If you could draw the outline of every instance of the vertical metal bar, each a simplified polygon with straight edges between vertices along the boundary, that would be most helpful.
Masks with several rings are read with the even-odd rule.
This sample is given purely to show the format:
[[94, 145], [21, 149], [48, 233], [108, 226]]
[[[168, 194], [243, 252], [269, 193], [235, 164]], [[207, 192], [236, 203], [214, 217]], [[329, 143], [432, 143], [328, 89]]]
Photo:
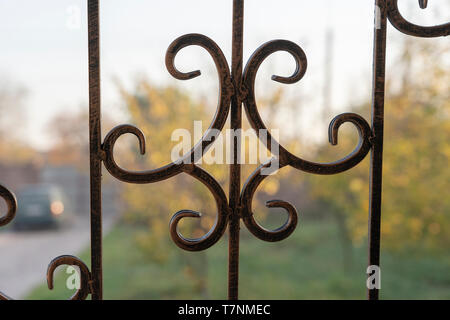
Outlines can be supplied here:
[[[240, 159], [237, 158], [240, 154], [241, 140], [240, 135], [234, 134], [233, 149], [233, 161], [230, 167], [230, 172], [229, 203], [232, 213], [230, 218], [229, 231], [229, 253], [228, 298], [231, 300], [238, 300], [239, 260], [240, 212], [239, 206], [240, 182]], [[242, 123], [242, 100], [240, 93], [243, 66], [243, 20], [244, 0], [233, 0], [233, 19], [232, 52], [232, 68], [231, 73], [233, 85], [235, 89], [231, 104], [231, 129], [235, 131], [241, 129]]]
[[99, 35], [99, 0], [88, 0], [88, 24], [89, 58], [89, 128], [90, 150], [90, 204], [91, 210], [90, 214], [91, 220], [91, 259], [92, 285], [92, 300], [98, 300], [102, 299], [102, 222], [101, 199], [101, 167], [102, 163], [101, 156], [101, 119], [100, 114], [101, 110], [100, 77], [100, 58]]
[[[372, 123], [373, 136], [371, 154], [370, 193], [369, 216], [369, 265], [379, 267], [380, 263], [380, 227], [381, 221], [382, 177], [383, 139], [384, 115], [385, 83], [386, 36], [386, 26], [387, 22], [386, 15], [386, 0], [375, 0], [375, 7], [374, 49], [373, 64]], [[368, 290], [368, 300], [377, 300], [379, 296], [379, 290], [375, 288]]]

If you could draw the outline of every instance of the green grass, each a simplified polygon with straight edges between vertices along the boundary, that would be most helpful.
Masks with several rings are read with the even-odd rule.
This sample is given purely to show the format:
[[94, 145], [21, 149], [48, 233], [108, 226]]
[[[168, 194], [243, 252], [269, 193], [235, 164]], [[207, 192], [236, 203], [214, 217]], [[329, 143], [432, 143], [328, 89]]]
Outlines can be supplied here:
[[[291, 237], [283, 242], [275, 243], [266, 243], [251, 236], [242, 228], [240, 256], [240, 299], [365, 299], [366, 265], [367, 259], [365, 247], [353, 248], [353, 259], [350, 269], [344, 271], [341, 249], [337, 231], [334, 225], [330, 223], [303, 221]], [[173, 245], [169, 261], [163, 264], [155, 263], [139, 249], [135, 241], [136, 229], [130, 226], [117, 226], [104, 238], [104, 299], [225, 299], [227, 295], [227, 241], [226, 237], [206, 252], [208, 262], [204, 275], [208, 290], [202, 294], [192, 277], [187, 274], [186, 259], [193, 261], [202, 261], [202, 253], [186, 253]], [[450, 255], [438, 256], [418, 249], [410, 252], [382, 252], [382, 283], [381, 298], [386, 299], [450, 299]], [[30, 293], [29, 299], [67, 299], [72, 294], [65, 287], [66, 273], [60, 272], [56, 277], [55, 291], [50, 291], [44, 286], [38, 287]], [[87, 250], [79, 256], [88, 264], [89, 254]]]

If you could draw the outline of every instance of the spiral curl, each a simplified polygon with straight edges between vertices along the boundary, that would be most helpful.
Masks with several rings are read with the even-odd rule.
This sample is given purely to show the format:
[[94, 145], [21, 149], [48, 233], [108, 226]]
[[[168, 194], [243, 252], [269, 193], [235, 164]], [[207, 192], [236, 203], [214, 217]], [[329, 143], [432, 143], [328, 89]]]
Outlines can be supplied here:
[[[5, 186], [0, 185], [0, 197], [3, 198], [6, 203], [7, 207], [7, 211], [5, 215], [1, 217], [0, 218], [0, 227], [4, 226], [10, 223], [14, 218], [16, 214], [17, 208], [17, 201], [15, 196], [11, 191], [4, 187]], [[5, 294], [1, 292], [0, 293], [0, 300], [11, 300], [11, 298]]]
[[[447, 36], [450, 34], [450, 23], [448, 23], [432, 26], [420, 26], [412, 23], [408, 21], [403, 17], [399, 11], [398, 4], [398, 0], [387, 0], [387, 16], [389, 20], [394, 27], [401, 32], [411, 36], [420, 37], [430, 38], [434, 37]], [[426, 8], [428, 4], [428, 0], [419, 0], [419, 4], [422, 9]]]
[[78, 258], [74, 256], [68, 255], [64, 255], [56, 258], [51, 261], [48, 267], [47, 272], [47, 281], [48, 287], [51, 291], [54, 287], [54, 273], [57, 267], [64, 265], [78, 266], [80, 271], [80, 287], [69, 300], [85, 300], [91, 292], [91, 274], [87, 266]]
[[[119, 167], [114, 159], [114, 145], [120, 136], [130, 132], [138, 138], [141, 154], [145, 154], [145, 138], [141, 130], [131, 125], [123, 125], [113, 128], [105, 138], [103, 145], [103, 154], [105, 166], [110, 173], [121, 181], [133, 183], [151, 183], [167, 179], [183, 172], [195, 178], [208, 187], [215, 199], [218, 212], [215, 224], [204, 236], [194, 239], [186, 238], [179, 233], [178, 224], [184, 218], [201, 218], [201, 213], [190, 210], [182, 210], [174, 214], [169, 224], [170, 234], [175, 244], [184, 250], [195, 251], [207, 249], [218, 241], [225, 231], [231, 211], [225, 193], [215, 179], [205, 171], [194, 164], [203, 154], [205, 150], [214, 140], [210, 136], [211, 129], [221, 130], [228, 116], [231, 95], [236, 94], [231, 83], [229, 69], [221, 50], [211, 39], [199, 34], [188, 34], [177, 39], [170, 45], [166, 55], [167, 70], [177, 79], [186, 80], [199, 76], [200, 70], [184, 73], [175, 68], [174, 62], [176, 54], [183, 48], [189, 45], [198, 45], [204, 47], [212, 56], [218, 71], [220, 83], [220, 97], [217, 111], [212, 124], [202, 139], [188, 154], [183, 156], [183, 161], [174, 162], [160, 168], [152, 170], [131, 172]], [[298, 220], [298, 214], [294, 206], [287, 202], [280, 200], [269, 201], [266, 205], [270, 208], [275, 207], [284, 208], [289, 215], [284, 225], [275, 230], [268, 230], [259, 225], [253, 217], [252, 206], [252, 198], [257, 188], [267, 175], [262, 172], [271, 168], [275, 162], [281, 168], [288, 165], [306, 172], [322, 174], [335, 174], [350, 169], [359, 163], [367, 154], [371, 147], [372, 131], [367, 122], [359, 115], [352, 113], [345, 113], [337, 116], [331, 121], [329, 129], [329, 139], [331, 144], [336, 145], [338, 141], [338, 132], [341, 125], [346, 122], [354, 123], [360, 138], [357, 147], [347, 156], [337, 161], [329, 163], [315, 163], [299, 158], [288, 151], [272, 138], [259, 115], [254, 92], [256, 74], [263, 61], [274, 52], [283, 51], [290, 53], [295, 60], [296, 68], [291, 76], [272, 76], [272, 80], [290, 85], [302, 79], [307, 69], [307, 58], [301, 47], [287, 40], [274, 40], [266, 43], [256, 50], [249, 60], [244, 71], [240, 92], [244, 92], [243, 101], [246, 113], [250, 123], [259, 136], [261, 128], [267, 133], [267, 139], [262, 141], [271, 152], [276, 145], [279, 150], [277, 157], [270, 162], [260, 166], [249, 178], [242, 189], [240, 201], [241, 216], [248, 229], [257, 237], [266, 241], [279, 241], [285, 239], [295, 230]], [[184, 163], [189, 157], [192, 163]]]
[[347, 170], [355, 166], [364, 159], [371, 148], [372, 131], [365, 119], [355, 113], [344, 113], [337, 116], [331, 121], [328, 132], [330, 143], [335, 146], [338, 142], [338, 130], [343, 123], [350, 122], [356, 127], [359, 135], [359, 141], [355, 149], [348, 155], [336, 161], [328, 163], [318, 163], [305, 160], [294, 155], [282, 146], [271, 135], [259, 114], [254, 92], [257, 72], [263, 61], [271, 54], [280, 51], [285, 51], [292, 55], [296, 64], [295, 70], [291, 76], [283, 77], [276, 75], [272, 76], [272, 80], [288, 84], [296, 83], [303, 78], [307, 69], [307, 58], [302, 48], [292, 42], [284, 40], [273, 40], [260, 46], [250, 58], [244, 70], [243, 83], [248, 92], [243, 101], [247, 117], [252, 127], [258, 136], [263, 132], [267, 135], [265, 140], [260, 138], [270, 152], [274, 153], [272, 148], [277, 148], [276, 157], [269, 162], [258, 167], [247, 180], [241, 193], [241, 208], [243, 220], [250, 232], [260, 239], [273, 242], [285, 239], [295, 230], [298, 220], [298, 214], [294, 206], [287, 202], [280, 200], [269, 201], [265, 206], [283, 208], [288, 212], [288, 217], [284, 225], [275, 230], [268, 230], [258, 224], [252, 211], [252, 200], [256, 190], [260, 184], [267, 176], [266, 172], [271, 170], [276, 163], [279, 169], [289, 165], [301, 171], [318, 174], [336, 174]]
[[[49, 265], [47, 272], [47, 281], [49, 289], [53, 289], [53, 276], [56, 268], [61, 265], [75, 265], [80, 268], [81, 276], [81, 286], [70, 299], [73, 300], [84, 300], [90, 292], [89, 285], [90, 277], [90, 273], [86, 265], [79, 259], [73, 256], [65, 255], [66, 256], [61, 256], [53, 260]], [[5, 226], [13, 220], [15, 216], [17, 208], [17, 201], [13, 193], [6, 188], [0, 185], [0, 197], [4, 199], [8, 208], [6, 215], [0, 218], [0, 226]], [[0, 291], [0, 300], [11, 300], [13, 299]]]
[[[49, 265], [47, 271], [47, 284], [49, 289], [52, 290], [54, 287], [54, 275], [56, 268], [62, 265], [78, 266], [80, 271], [80, 287], [69, 300], [85, 300], [91, 292], [91, 274], [87, 266], [78, 258], [74, 256], [68, 255], [62, 255], [52, 260]], [[0, 292], [0, 300], [13, 300], [12, 298]]]
[[186, 159], [190, 158], [190, 163], [195, 163], [201, 158], [208, 148], [214, 141], [212, 138], [212, 132], [220, 132], [224, 126], [229, 113], [231, 98], [235, 92], [231, 79], [230, 69], [227, 61], [220, 47], [211, 39], [206, 36], [199, 34], [187, 34], [178, 38], [172, 42], [167, 51], [165, 61], [168, 72], [175, 78], [179, 80], [188, 80], [197, 77], [201, 74], [200, 70], [184, 73], [178, 70], [175, 66], [175, 58], [179, 51], [187, 46], [196, 45], [205, 49], [212, 57], [217, 70], [219, 83], [219, 96], [215, 114], [211, 124], [199, 143], [198, 142], [188, 154], [182, 157]]
[[135, 135], [139, 141], [140, 153], [144, 156], [146, 149], [145, 137], [141, 130], [132, 125], [125, 124], [114, 127], [105, 137], [102, 149], [104, 153], [104, 164], [109, 173], [113, 176], [122, 181], [129, 183], [143, 184], [156, 182], [164, 180], [174, 176], [182, 172], [182, 164], [171, 163], [158, 169], [141, 171], [129, 171], [122, 168], [116, 163], [114, 156], [114, 147], [116, 142], [119, 137], [127, 133]]
[[0, 218], [0, 227], [4, 226], [10, 223], [14, 218], [16, 214], [17, 208], [17, 201], [15, 196], [11, 191], [4, 187], [5, 186], [0, 185], [0, 198], [2, 198], [6, 203], [7, 207], [7, 211], [5, 215], [1, 217]]
[[248, 230], [258, 238], [264, 241], [273, 242], [284, 240], [285, 238], [289, 237], [296, 228], [298, 221], [298, 215], [297, 211], [293, 205], [283, 200], [272, 200], [265, 203], [268, 208], [281, 208], [285, 209], [288, 215], [286, 222], [280, 227], [274, 230], [269, 230], [260, 225], [255, 219], [252, 209], [252, 201], [256, 190], [263, 180], [268, 176], [261, 173], [264, 168], [271, 166], [271, 162], [262, 165], [252, 173], [252, 174], [247, 180], [243, 188], [241, 195], [241, 202], [242, 208], [241, 212], [242, 218]]
[[187, 217], [200, 218], [202, 213], [190, 210], [181, 210], [174, 214], [169, 225], [171, 238], [177, 246], [185, 250], [192, 251], [199, 251], [207, 249], [216, 243], [223, 235], [226, 229], [230, 212], [226, 196], [223, 190], [217, 181], [209, 174], [206, 171], [195, 165], [191, 165], [185, 172], [199, 181], [209, 189], [215, 199], [218, 212], [216, 220], [212, 228], [203, 236], [199, 238], [193, 239], [186, 238], [181, 235], [178, 230], [178, 225], [181, 220], [182, 219]]
[[141, 154], [145, 154], [145, 137], [141, 130], [131, 125], [121, 125], [112, 129], [105, 138], [102, 148], [102, 155], [106, 169], [115, 177], [124, 182], [141, 184], [152, 183], [164, 180], [184, 172], [195, 178], [208, 187], [215, 199], [218, 211], [216, 222], [209, 232], [199, 239], [189, 239], [182, 236], [178, 231], [178, 224], [184, 217], [201, 217], [199, 212], [188, 210], [183, 210], [174, 214], [169, 225], [171, 237], [177, 246], [186, 250], [193, 251], [204, 250], [218, 241], [225, 231], [229, 212], [226, 195], [215, 179], [202, 169], [194, 165], [203, 155], [214, 141], [214, 133], [222, 130], [228, 117], [231, 99], [234, 93], [229, 67], [223, 52], [213, 40], [201, 34], [187, 34], [176, 39], [168, 48], [165, 61], [167, 69], [172, 76], [180, 80], [187, 80], [195, 78], [202, 73], [198, 70], [184, 73], [175, 68], [175, 58], [179, 51], [187, 46], [196, 45], [204, 48], [211, 56], [217, 69], [219, 81], [219, 97], [216, 112], [210, 126], [200, 141], [186, 154], [179, 160], [154, 170], [136, 171], [129, 171], [122, 168], [117, 164], [114, 158], [114, 145], [119, 137], [128, 133], [135, 135], [138, 139]]
[[[223, 130], [228, 115], [230, 103], [234, 90], [231, 80], [228, 64], [222, 51], [214, 41], [204, 35], [198, 34], [188, 34], [178, 38], [172, 42], [167, 51], [165, 60], [167, 69], [172, 76], [180, 80], [188, 80], [197, 77], [202, 73], [198, 70], [185, 73], [180, 71], [176, 68], [174, 63], [177, 53], [182, 49], [188, 46], [195, 45], [202, 47], [210, 54], [216, 66], [219, 79], [219, 97], [216, 112], [209, 128], [199, 143], [186, 154], [182, 159], [190, 159], [189, 163], [195, 163], [201, 158], [208, 148], [214, 141], [211, 137], [211, 133]], [[111, 130], [105, 138], [103, 145], [103, 154], [105, 166], [110, 173], [119, 180], [130, 183], [151, 183], [161, 181], [176, 175], [183, 171], [183, 166], [182, 161], [173, 162], [157, 169], [151, 170], [134, 172], [120, 168], [115, 161], [113, 151], [115, 143], [120, 136], [129, 133], [133, 134], [138, 138], [141, 154], [145, 154], [145, 137], [141, 130], [131, 125], [119, 125]]]
[[[181, 72], [175, 67], [174, 62], [176, 56], [179, 51], [186, 46], [195, 45], [201, 46], [209, 52], [213, 59], [217, 69], [219, 77], [219, 100], [215, 115], [209, 128], [199, 143], [186, 154], [182, 159], [188, 159], [190, 163], [195, 163], [202, 157], [208, 146], [215, 141], [211, 137], [211, 133], [222, 130], [228, 116], [231, 97], [234, 91], [230, 78], [229, 68], [226, 60], [222, 52], [215, 42], [206, 36], [198, 34], [187, 34], [176, 39], [169, 47], [166, 54], [166, 65], [170, 74], [176, 78], [182, 80], [186, 80], [194, 78], [201, 74], [199, 70], [186, 73]], [[141, 130], [131, 125], [119, 125], [111, 130], [105, 138], [103, 145], [105, 167], [113, 176], [122, 181], [130, 183], [151, 183], [165, 180], [182, 172], [183, 168], [183, 161], [177, 162], [173, 162], [157, 169], [151, 170], [134, 172], [120, 168], [115, 161], [113, 151], [115, 143], [120, 136], [129, 133], [133, 134], [138, 138], [141, 154], [145, 154], [145, 137]]]
[[307, 68], [307, 59], [305, 53], [299, 46], [292, 42], [284, 40], [275, 40], [266, 43], [256, 50], [249, 60], [244, 72], [244, 83], [248, 91], [244, 104], [247, 116], [251, 125], [259, 136], [261, 130], [267, 134], [267, 139], [263, 140], [268, 150], [272, 152], [274, 146], [278, 147], [280, 165], [290, 165], [295, 168], [306, 172], [324, 174], [335, 174], [350, 169], [361, 161], [369, 151], [371, 146], [370, 139], [372, 135], [371, 129], [368, 123], [359, 115], [352, 113], [344, 113], [336, 117], [331, 121], [329, 129], [329, 137], [330, 141], [333, 145], [337, 144], [338, 128], [345, 122], [350, 122], [355, 125], [358, 131], [360, 139], [357, 147], [351, 154], [337, 161], [329, 163], [315, 163], [299, 158], [288, 151], [275, 140], [267, 129], [258, 111], [254, 91], [256, 75], [259, 68], [263, 61], [271, 54], [278, 51], [285, 51], [289, 53], [294, 57], [296, 64], [296, 68], [293, 74], [289, 77], [272, 76], [272, 80], [289, 84], [297, 82], [303, 78]]

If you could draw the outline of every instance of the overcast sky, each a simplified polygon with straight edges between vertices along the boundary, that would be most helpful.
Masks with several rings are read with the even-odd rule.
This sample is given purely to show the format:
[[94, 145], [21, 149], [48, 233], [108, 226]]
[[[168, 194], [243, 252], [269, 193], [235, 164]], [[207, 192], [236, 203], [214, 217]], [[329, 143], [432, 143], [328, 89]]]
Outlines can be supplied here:
[[[121, 122], [120, 102], [112, 79], [116, 78], [130, 88], [137, 77], [144, 76], [158, 84], [174, 83], [196, 94], [215, 99], [217, 87], [212, 61], [202, 49], [188, 48], [179, 54], [176, 62], [181, 70], [189, 71], [199, 69], [204, 71], [202, 77], [185, 82], [172, 79], [165, 68], [164, 61], [165, 52], [170, 43], [179, 36], [190, 32], [203, 33], [216, 41], [229, 59], [231, 52], [231, 34], [232, 0], [102, 0], [101, 5], [102, 86], [103, 112], [112, 114]], [[26, 102], [29, 126], [25, 136], [37, 147], [44, 149], [48, 144], [45, 125], [51, 116], [64, 110], [74, 110], [87, 106], [88, 97], [86, 0], [0, 0], [0, 77], [27, 88], [29, 92]], [[287, 94], [293, 96], [300, 92], [308, 97], [312, 116], [321, 108], [325, 69], [324, 64], [325, 33], [328, 27], [334, 32], [332, 95], [334, 113], [345, 110], [345, 106], [368, 97], [371, 85], [370, 69], [372, 52], [373, 0], [245, 0], [245, 22], [244, 57], [245, 61], [258, 46], [267, 41], [280, 38], [296, 42], [304, 49], [308, 58], [308, 72], [302, 81], [290, 87]], [[258, 77], [257, 93], [262, 88], [282, 86], [270, 80], [268, 72], [286, 75], [292, 72], [294, 65], [289, 55], [280, 53], [273, 56], [264, 64]], [[431, 0], [427, 10], [420, 10], [416, 0], [402, 0], [400, 6], [407, 18], [417, 23], [429, 24], [433, 10], [449, 0]], [[389, 31], [390, 39], [397, 40], [403, 37], [390, 26]], [[448, 14], [439, 21], [430, 21], [438, 23], [448, 20]], [[392, 62], [392, 55], [388, 55], [388, 62]]]

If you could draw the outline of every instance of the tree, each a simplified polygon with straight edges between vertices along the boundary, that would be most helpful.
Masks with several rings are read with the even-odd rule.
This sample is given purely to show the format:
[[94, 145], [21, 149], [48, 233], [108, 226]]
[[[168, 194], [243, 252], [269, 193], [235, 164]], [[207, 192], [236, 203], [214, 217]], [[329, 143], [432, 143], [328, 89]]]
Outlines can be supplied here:
[[[188, 219], [181, 227], [181, 232], [188, 237], [199, 237], [212, 227], [215, 217], [215, 204], [208, 190], [194, 179], [186, 175], [179, 175], [170, 179], [156, 184], [142, 185], [125, 184], [124, 197], [127, 204], [127, 208], [125, 216], [126, 221], [144, 226], [137, 234], [137, 241], [153, 261], [161, 263], [167, 262], [174, 246], [169, 239], [168, 224], [171, 215], [180, 210], [191, 208], [205, 215], [200, 219]], [[128, 153], [122, 152], [120, 165], [128, 169], [147, 169], [156, 168], [171, 162], [170, 156], [172, 149], [178, 142], [171, 142], [171, 136], [174, 129], [185, 128], [193, 132], [194, 121], [207, 119], [207, 109], [204, 103], [195, 101], [186, 94], [173, 87], [160, 88], [152, 86], [146, 81], [142, 81], [137, 84], [135, 91], [131, 93], [120, 87], [122, 99], [130, 116], [132, 123], [142, 130], [146, 137], [148, 154], [145, 158], [132, 158], [130, 154], [138, 154], [136, 141], [128, 140]], [[197, 256], [202, 263], [199, 267], [194, 267], [194, 261], [189, 261], [187, 255], [182, 254], [185, 262], [185, 271], [191, 278], [200, 293], [206, 294], [205, 276], [200, 276], [207, 271], [206, 257], [203, 253]], [[227, 176], [220, 169], [213, 171], [207, 169], [222, 183]]]
[[[450, 51], [450, 46], [431, 47], [427, 41], [406, 42], [397, 64], [394, 78], [401, 81], [388, 80], [385, 110], [385, 129], [383, 179], [382, 225], [382, 244], [384, 248], [396, 249], [422, 245], [435, 250], [448, 248], [450, 244], [450, 197], [445, 194], [450, 188], [450, 172], [447, 167], [450, 160], [449, 144], [450, 138], [449, 112], [450, 108], [449, 91], [450, 75], [443, 59]], [[349, 236], [355, 242], [361, 242], [367, 235], [368, 181], [369, 163], [367, 158], [359, 165], [348, 172], [335, 177], [313, 177], [310, 181], [315, 197], [324, 203], [326, 208], [335, 213], [346, 224]], [[355, 142], [354, 136], [343, 133], [340, 142], [348, 151]], [[321, 147], [318, 153], [319, 157], [324, 158], [336, 157], [335, 152], [329, 147]], [[368, 114], [369, 105], [362, 105], [356, 108], [357, 113]]]
[[35, 158], [36, 154], [34, 150], [30, 147], [24, 137], [24, 131], [26, 120], [24, 113], [24, 102], [27, 95], [27, 90], [21, 86], [13, 84], [9, 79], [3, 78], [0, 82], [0, 111], [2, 116], [0, 118], [0, 162], [7, 165], [10, 164], [19, 164], [30, 163]]
[[[175, 129], [186, 129], [194, 136], [194, 121], [203, 120], [203, 130], [206, 130], [210, 123], [213, 111], [208, 108], [205, 101], [198, 101], [176, 87], [159, 87], [151, 85], [147, 80], [139, 81], [131, 93], [119, 85], [122, 98], [132, 124], [141, 129], [147, 139], [147, 155], [143, 157], [129, 156], [138, 154], [138, 145], [134, 137], [130, 136], [125, 144], [118, 143], [118, 147], [122, 146], [122, 152], [116, 156], [120, 166], [129, 170], [141, 170], [158, 168], [172, 161], [170, 157], [173, 148], [180, 141], [171, 141], [171, 136]], [[143, 226], [137, 236], [137, 241], [153, 261], [164, 263], [171, 258], [170, 253], [174, 251], [174, 244], [169, 240], [168, 223], [174, 213], [183, 209], [191, 209], [202, 213], [201, 219], [185, 219], [180, 226], [181, 233], [186, 237], [199, 237], [206, 233], [213, 225], [217, 214], [214, 199], [206, 187], [187, 175], [181, 174], [170, 179], [153, 184], [143, 185], [126, 184], [124, 194], [127, 205], [125, 220], [136, 225]], [[207, 267], [207, 256], [202, 252], [195, 255], [180, 252], [184, 260], [186, 274], [192, 279], [195, 286], [200, 294], [207, 295], [206, 275]], [[228, 193], [228, 184], [229, 166], [225, 164], [209, 164], [205, 161], [210, 155], [211, 150], [206, 153], [200, 166], [206, 170], [219, 182], [226, 193]], [[279, 103], [282, 92], [277, 91], [261, 101], [262, 108], [269, 114], [276, 111], [271, 105]], [[259, 188], [260, 193], [274, 195], [279, 189], [279, 184], [270, 177]], [[245, 165], [242, 169], [242, 177], [247, 178], [257, 165]], [[243, 152], [248, 160], [249, 147], [247, 143]], [[224, 142], [223, 146], [225, 155], [225, 148], [229, 147]], [[199, 141], [192, 139], [192, 145]], [[264, 210], [260, 216], [266, 216]], [[249, 128], [244, 123], [244, 129]]]
[[54, 116], [48, 123], [48, 134], [53, 143], [47, 154], [48, 162], [53, 165], [76, 165], [80, 170], [87, 171], [89, 163], [89, 142], [88, 115], [87, 111], [73, 112], [62, 112]]

